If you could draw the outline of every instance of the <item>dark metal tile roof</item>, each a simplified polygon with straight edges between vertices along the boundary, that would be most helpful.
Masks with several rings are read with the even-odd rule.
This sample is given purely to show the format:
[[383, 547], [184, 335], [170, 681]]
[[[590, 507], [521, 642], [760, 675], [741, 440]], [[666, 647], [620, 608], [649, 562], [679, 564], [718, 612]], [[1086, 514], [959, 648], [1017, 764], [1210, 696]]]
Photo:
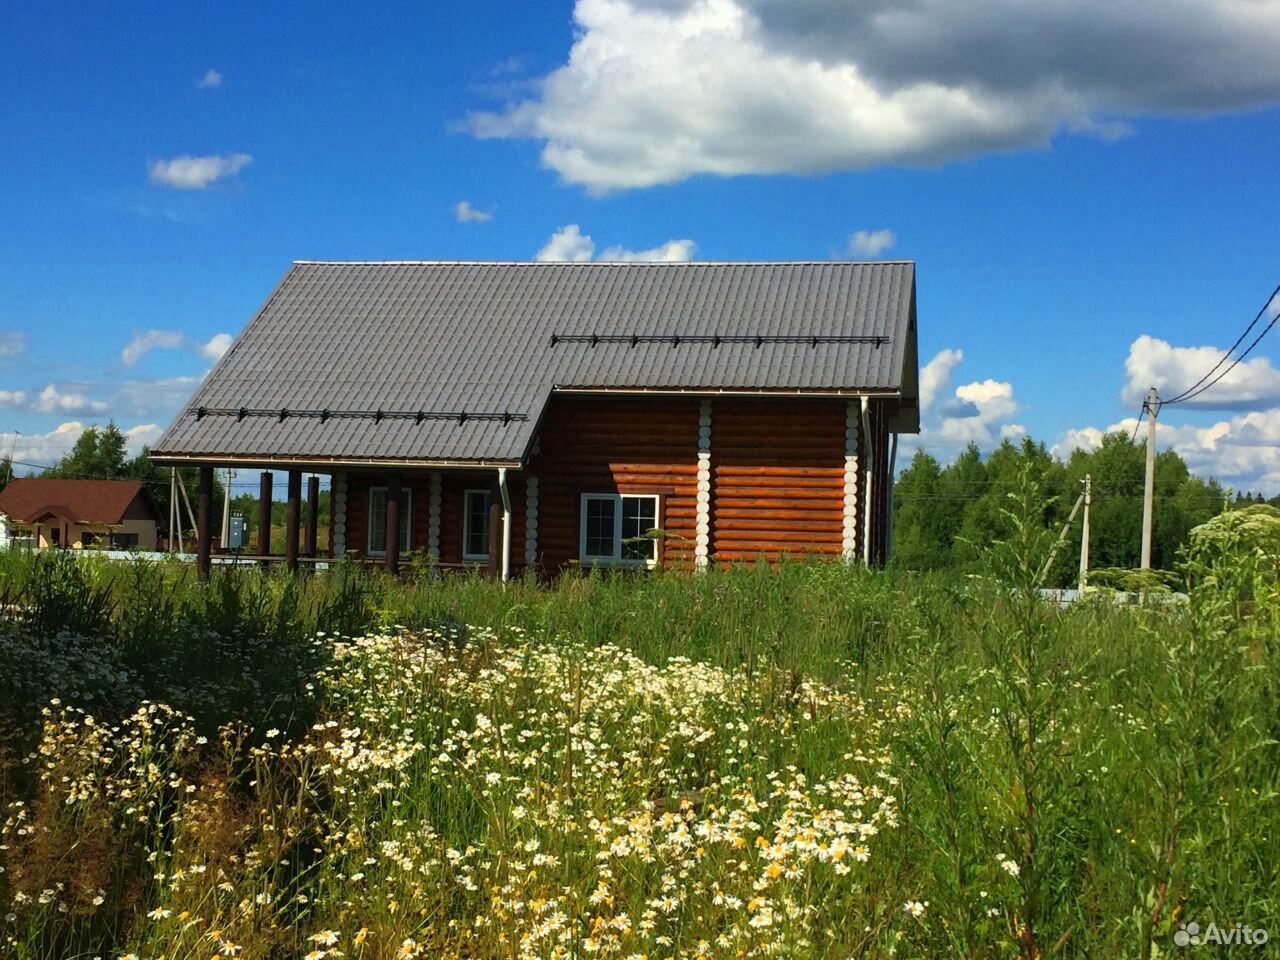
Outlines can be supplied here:
[[[245, 457], [518, 461], [524, 454], [543, 406], [556, 387], [899, 391], [902, 385], [914, 300], [914, 264], [909, 262], [721, 263], [655, 264], [591, 263], [300, 263], [295, 264], [159, 441], [157, 454]], [[637, 343], [555, 342], [552, 337], [638, 336]], [[642, 338], [735, 337], [764, 338], [741, 343]], [[436, 414], [463, 412], [468, 419], [432, 419]], [[804, 337], [807, 342], [777, 342], [774, 337]], [[510, 422], [474, 416], [512, 414]], [[853, 338], [881, 338], [880, 342], [848, 342]], [[430, 416], [404, 419], [418, 410]]]

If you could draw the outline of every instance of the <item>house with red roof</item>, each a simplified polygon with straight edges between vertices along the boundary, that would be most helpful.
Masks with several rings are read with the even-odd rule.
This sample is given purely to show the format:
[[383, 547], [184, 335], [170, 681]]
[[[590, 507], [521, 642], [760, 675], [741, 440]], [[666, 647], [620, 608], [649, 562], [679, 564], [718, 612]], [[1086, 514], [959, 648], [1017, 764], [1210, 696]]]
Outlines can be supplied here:
[[13, 539], [31, 539], [36, 547], [97, 547], [109, 549], [152, 549], [156, 548], [159, 513], [143, 482], [136, 480], [91, 480], [32, 477], [12, 480], [0, 493], [0, 515], [7, 516]]

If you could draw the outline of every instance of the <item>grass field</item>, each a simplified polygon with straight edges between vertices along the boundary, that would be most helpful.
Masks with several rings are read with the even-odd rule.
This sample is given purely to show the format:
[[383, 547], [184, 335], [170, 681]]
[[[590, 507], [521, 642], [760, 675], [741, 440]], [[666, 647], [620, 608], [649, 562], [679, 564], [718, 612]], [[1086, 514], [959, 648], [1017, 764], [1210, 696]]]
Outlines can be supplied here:
[[55, 557], [0, 557], [0, 744], [2, 954], [21, 958], [626, 957], [1135, 957], [1180, 955], [1173, 936], [1189, 922], [1280, 930], [1280, 698], [1276, 586], [1247, 551], [1229, 542], [1187, 560], [1187, 605], [1121, 608], [1102, 599], [1057, 611], [1033, 590], [1049, 535], [1011, 515], [1010, 540], [991, 549], [987, 576], [952, 580], [805, 563], [683, 575], [565, 577], [551, 587], [456, 576], [396, 583], [351, 567], [294, 579], [254, 571], [220, 572], [206, 589], [183, 567]]

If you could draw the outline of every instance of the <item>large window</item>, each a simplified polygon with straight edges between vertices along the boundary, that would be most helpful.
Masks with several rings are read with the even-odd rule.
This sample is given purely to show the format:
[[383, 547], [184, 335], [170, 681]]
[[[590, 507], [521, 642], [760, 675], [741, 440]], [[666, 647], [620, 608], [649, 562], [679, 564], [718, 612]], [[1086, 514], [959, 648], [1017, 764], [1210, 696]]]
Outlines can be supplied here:
[[468, 561], [489, 561], [489, 518], [492, 501], [492, 491], [483, 489], [471, 489], [464, 492], [463, 533], [463, 560]]
[[[372, 556], [385, 555], [387, 543], [386, 517], [387, 487], [370, 487], [369, 496], [368, 554]], [[409, 488], [401, 487], [399, 550], [403, 554], [410, 550], [411, 516], [411, 492]]]
[[653, 495], [583, 494], [581, 505], [580, 559], [584, 565], [654, 566], [657, 560], [657, 540], [649, 533], [657, 526], [658, 497]]

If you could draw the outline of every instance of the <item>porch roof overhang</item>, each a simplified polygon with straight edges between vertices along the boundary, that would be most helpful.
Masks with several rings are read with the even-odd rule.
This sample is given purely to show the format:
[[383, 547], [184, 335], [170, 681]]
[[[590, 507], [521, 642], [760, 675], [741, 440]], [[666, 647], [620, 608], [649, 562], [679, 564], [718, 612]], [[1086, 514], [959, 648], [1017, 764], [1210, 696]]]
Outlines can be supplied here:
[[161, 467], [234, 467], [269, 470], [301, 470], [309, 472], [331, 472], [355, 469], [360, 470], [406, 471], [459, 470], [491, 471], [501, 468], [520, 470], [524, 465], [518, 460], [446, 460], [354, 458], [335, 456], [299, 457], [263, 455], [236, 455], [212, 453], [153, 454], [152, 461]]

